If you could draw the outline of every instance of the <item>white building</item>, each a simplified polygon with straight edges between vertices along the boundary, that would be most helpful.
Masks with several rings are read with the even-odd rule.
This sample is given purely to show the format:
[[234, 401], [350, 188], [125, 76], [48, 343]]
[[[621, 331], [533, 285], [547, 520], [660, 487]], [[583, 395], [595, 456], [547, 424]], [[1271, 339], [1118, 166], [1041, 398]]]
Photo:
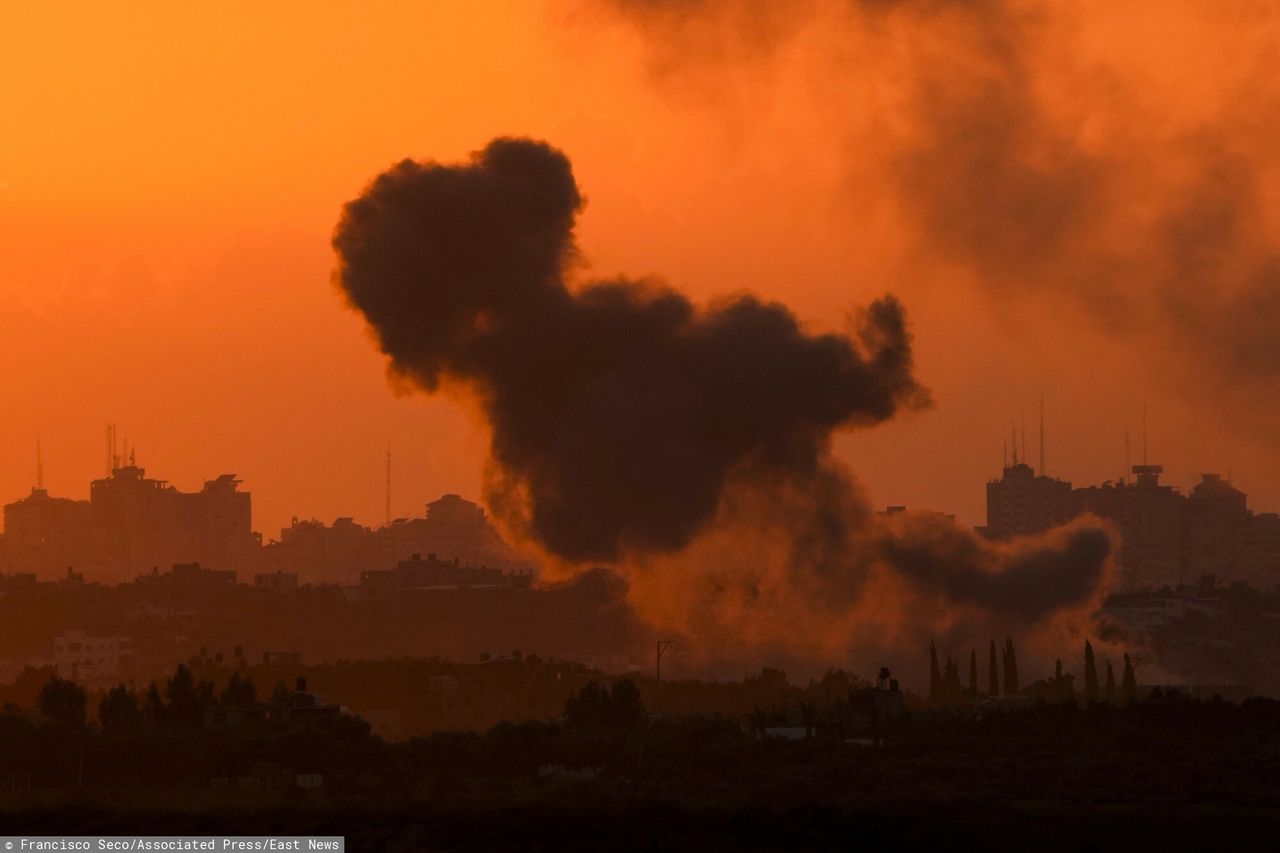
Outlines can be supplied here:
[[62, 633], [54, 638], [54, 662], [59, 674], [63, 677], [81, 681], [105, 680], [120, 677], [131, 662], [133, 654], [132, 638], [120, 636], [95, 636], [76, 630]]

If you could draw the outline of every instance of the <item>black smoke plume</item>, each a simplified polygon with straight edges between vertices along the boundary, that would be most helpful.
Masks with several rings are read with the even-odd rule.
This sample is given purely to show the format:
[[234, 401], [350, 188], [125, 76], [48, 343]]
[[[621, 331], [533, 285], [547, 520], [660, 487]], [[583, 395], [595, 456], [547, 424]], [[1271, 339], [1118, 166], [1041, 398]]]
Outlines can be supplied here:
[[[890, 296], [875, 301], [860, 316], [854, 336], [808, 333], [786, 307], [741, 294], [700, 307], [661, 283], [619, 280], [568, 286], [575, 258], [573, 222], [583, 203], [566, 156], [542, 142], [498, 138], [462, 165], [403, 161], [375, 179], [360, 197], [347, 205], [333, 241], [340, 260], [336, 278], [352, 305], [366, 316], [396, 375], [432, 392], [449, 383], [473, 392], [493, 430], [487, 503], [507, 525], [567, 562], [609, 561], [649, 573], [636, 595], [651, 595], [655, 579], [682, 577], [656, 596], [669, 605], [676, 596], [689, 608], [666, 621], [756, 633], [773, 618], [780, 632], [804, 632], [782, 612], [823, 613], [838, 623], [852, 613], [865, 585], [887, 569], [894, 583], [922, 590], [924, 613], [935, 602], [997, 610], [1023, 624], [1093, 600], [1105, 578], [1112, 540], [1098, 525], [1080, 524], [1050, 539], [999, 549], [948, 522], [921, 520], [889, 523], [876, 517], [828, 449], [834, 430], [883, 422], [903, 409], [927, 406], [928, 395], [913, 376], [910, 340], [901, 306]], [[742, 554], [741, 543], [757, 540], [760, 546]]]
[[927, 399], [911, 373], [911, 350], [902, 310], [891, 296], [874, 302], [862, 317], [857, 343], [844, 335], [808, 335], [786, 307], [739, 295], [700, 309], [671, 289], [650, 282], [604, 281], [570, 291], [564, 272], [574, 255], [573, 224], [582, 202], [566, 157], [544, 143], [499, 138], [462, 167], [404, 161], [375, 180], [362, 197], [348, 205], [333, 242], [341, 258], [340, 281], [352, 303], [367, 316], [397, 372], [431, 391], [443, 381], [463, 382], [478, 393], [492, 428], [492, 457], [500, 472], [487, 498], [496, 507], [527, 506], [530, 531], [549, 551], [570, 560], [615, 560], [626, 550], [674, 550], [683, 547], [715, 514], [727, 477], [739, 465], [777, 472], [818, 468], [834, 428], [884, 421], [904, 405], [920, 405]]

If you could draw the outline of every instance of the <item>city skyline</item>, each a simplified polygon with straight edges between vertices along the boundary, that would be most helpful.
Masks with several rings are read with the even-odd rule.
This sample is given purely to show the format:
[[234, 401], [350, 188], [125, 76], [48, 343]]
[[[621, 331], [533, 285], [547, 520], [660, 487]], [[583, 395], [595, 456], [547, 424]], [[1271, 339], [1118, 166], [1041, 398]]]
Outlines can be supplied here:
[[[928, 494], [928, 481], [920, 492], [892, 488], [872, 489], [874, 502], [882, 506], [907, 506], [954, 515], [963, 524], [976, 528], [986, 523], [987, 504], [982, 485], [1012, 459], [1011, 431], [1017, 437], [1021, 462], [1031, 462], [1039, 475], [1038, 423], [1031, 423], [1029, 440], [1024, 434], [1026, 409], [1022, 409], [1020, 421], [1008, 420], [992, 424], [991, 440], [974, 447], [974, 458], [990, 464], [976, 484], [970, 484], [968, 497], [953, 507]], [[255, 532], [269, 537], [298, 519], [330, 520], [348, 516], [372, 527], [384, 524], [388, 445], [366, 448], [366, 458], [375, 463], [355, 491], [362, 497], [324, 501], [329, 511], [289, 506], [263, 489], [255, 489]], [[392, 447], [392, 517], [408, 516], [430, 498], [453, 492], [481, 502], [481, 482], [478, 474], [472, 483], [457, 487], [446, 478], [433, 478], [430, 464], [424, 464], [423, 453], [411, 443], [407, 448]], [[1076, 459], [1055, 470], [1056, 447], [1048, 440], [1048, 475], [1073, 483], [1101, 483], [1126, 477], [1126, 466], [1143, 459], [1142, 406], [1138, 407], [1134, 428], [1125, 425], [1116, 436], [1111, 461]], [[96, 475], [77, 480], [43, 438], [33, 440], [28, 485], [5, 486], [5, 502], [20, 498], [42, 478], [49, 493], [78, 500], [88, 497], [88, 487]], [[1201, 464], [1195, 459], [1171, 459], [1157, 451], [1167, 440], [1163, 435], [1147, 436], [1147, 456], [1163, 465], [1166, 482], [1186, 490], [1207, 474], [1218, 474], [1233, 483], [1236, 469], [1229, 464], [1217, 466]], [[1247, 471], [1255, 480], [1234, 480], [1262, 511], [1280, 511], [1280, 494], [1267, 487], [1265, 475]], [[183, 487], [197, 487], [211, 474], [181, 454], [175, 467], [188, 471], [181, 479], [169, 476], [163, 479]], [[153, 458], [131, 441], [130, 445], [151, 468]], [[484, 444], [477, 436], [471, 450], [480, 455]], [[99, 468], [106, 470], [102, 460], [102, 438], [99, 432]], [[1070, 447], [1070, 438], [1049, 434]], [[239, 467], [232, 462], [225, 470], [238, 472]], [[1155, 424], [1147, 426], [1150, 433], [1161, 428]], [[915, 502], [907, 503], [904, 496], [916, 496]], [[41, 443], [40, 458], [37, 465], [37, 443]], [[163, 460], [159, 460], [159, 469], [167, 470]], [[993, 449], [1003, 452], [998, 460]], [[1103, 443], [1088, 441], [1088, 447]]]
[[343, 850], [656, 850], [1253, 848], [1280, 815], [1280, 145], [1280, 0], [468, 0], [233, 3], [0, 0], [0, 448], [0, 841], [9, 847], [138, 846], [172, 832], [179, 847]]
[[[880, 97], [867, 67], [812, 70], [822, 31], [787, 30], [763, 45], [770, 70], [662, 66], [661, 46], [633, 26], [595, 28], [533, 3], [499, 12], [436, 6], [405, 12], [371, 10], [356, 23], [334, 10], [316, 11], [309, 39], [291, 38], [287, 14], [259, 9], [234, 26], [205, 28], [199, 13], [177, 10], [138, 37], [125, 17], [88, 9], [52, 29], [33, 12], [10, 15], [3, 69], [14, 129], [0, 140], [0, 238], [10, 308], [0, 325], [0, 355], [13, 366], [6, 402], [17, 416], [0, 424], [0, 481], [8, 492], [27, 487], [36, 436], [44, 441], [49, 485], [73, 495], [101, 456], [100, 422], [124, 424], [149, 463], [189, 486], [210, 470], [236, 471], [264, 496], [258, 511], [269, 529], [283, 525], [295, 509], [318, 516], [382, 517], [381, 457], [389, 437], [398, 460], [396, 482], [433, 491], [479, 495], [488, 433], [453, 399], [395, 395], [361, 325], [331, 287], [333, 219], [369, 176], [404, 157], [462, 158], [496, 132], [520, 132], [547, 139], [567, 151], [588, 194], [577, 236], [595, 271], [662, 275], [697, 301], [744, 289], [785, 302], [815, 329], [842, 329], [847, 312], [888, 290], [900, 294], [912, 325], [920, 378], [934, 393], [935, 408], [835, 442], [837, 451], [883, 504], [939, 505], [972, 525], [981, 521], [982, 497], [970, 484], [986, 476], [1010, 420], [1046, 394], [1050, 411], [1050, 470], [1080, 481], [1101, 481], [1121, 469], [1123, 431], [1137, 432], [1144, 400], [1152, 413], [1151, 448], [1178, 482], [1190, 483], [1201, 470], [1256, 472], [1248, 490], [1264, 505], [1280, 505], [1280, 459], [1270, 439], [1271, 419], [1249, 380], [1207, 382], [1150, 340], [1159, 300], [1105, 311], [972, 269], [935, 241], [1009, 237], [999, 230], [930, 241], [910, 218], [893, 214], [909, 191], [876, 179], [902, 166], [874, 144], [876, 121], [860, 112], [834, 128], [826, 98]], [[1254, 82], [1243, 62], [1206, 68], [1197, 39], [1238, 46], [1235, 32], [1267, 30], [1185, 4], [1157, 4], [1067, 30], [1062, 37], [1115, 79], [1121, 93], [1091, 91], [1086, 116], [1055, 100], [999, 90], [1032, 112], [1014, 116], [1030, 139], [1088, 157], [1130, 133], [1125, 86], [1155, 85], [1161, 98], [1139, 100], [1177, 139], [1208, 126], [1265, 180], [1274, 154], [1217, 107]], [[994, 175], [993, 200], [1015, 206], [1021, 182], [1062, 190], [1051, 174]], [[1057, 53], [1031, 53], [1022, 73], [1055, 91], [1072, 72], [1054, 64]], [[1153, 32], [1186, 63], [1126, 48]], [[700, 108], [708, 86], [738, 93], [720, 109]], [[197, 54], [170, 51], [198, 30], [208, 48]], [[1027, 32], [1028, 46], [1057, 31], [1052, 17]], [[433, 51], [401, 50], [419, 38], [441, 45]], [[827, 82], [816, 92], [804, 83], [807, 68]], [[1143, 147], [1157, 161], [1160, 141], [1140, 134]], [[105, 46], [135, 44], [129, 62]], [[318, 91], [358, 92], [359, 96], [319, 100]], [[460, 62], [474, 69], [460, 82], [449, 72]], [[849, 149], [867, 151], [865, 165], [844, 159]], [[1100, 328], [1094, 314], [1122, 316]], [[1136, 269], [1156, 268], [1144, 250]]]
[[[327, 507], [329, 511], [290, 506], [264, 490], [256, 489], [255, 518], [267, 520], [255, 524], [255, 531], [267, 536], [288, 526], [294, 518], [322, 520], [349, 517], [374, 527], [385, 521], [387, 443], [380, 445], [363, 448], [371, 467], [351, 491], [360, 497], [335, 495], [310, 505]], [[390, 446], [393, 463], [391, 498], [394, 518], [403, 516], [436, 495], [455, 493], [480, 501], [482, 479], [478, 473], [470, 479], [436, 476], [425, 449], [411, 437], [404, 447]], [[1109, 460], [1073, 458], [1058, 469], [1057, 449], [1050, 450], [1049, 475], [1060, 480], [1101, 483], [1126, 477], [1127, 466], [1142, 459], [1142, 406], [1137, 407], [1134, 425], [1124, 424], [1116, 436]], [[50, 494], [76, 499], [87, 499], [93, 469], [90, 465], [79, 480], [45, 439], [38, 436], [31, 443], [28, 485], [15, 475], [2, 494], [15, 500], [42, 480]], [[871, 489], [876, 504], [888, 506], [898, 505], [949, 513], [971, 528], [984, 525], [987, 514], [982, 478], [957, 505], [944, 505], [930, 493], [927, 479], [916, 489], [904, 490], [891, 483], [883, 490]], [[989, 478], [1012, 458], [1011, 430], [1016, 435], [1021, 461], [1038, 464], [1040, 449], [1033, 421], [1030, 445], [1024, 433], [1026, 407], [1022, 408], [1020, 421], [992, 419], [990, 439], [974, 443], [971, 456], [983, 465], [979, 477]], [[1237, 470], [1228, 463], [1219, 465], [1198, 462], [1188, 447], [1190, 458], [1173, 458], [1148, 447], [1146, 455], [1163, 466], [1167, 481], [1179, 488], [1191, 488], [1204, 474], [1217, 474], [1232, 482]], [[1255, 481], [1237, 481], [1258, 505], [1280, 509], [1280, 491], [1271, 488], [1262, 472], [1247, 472]], [[187, 454], [179, 454], [172, 467], [185, 473], [181, 477], [164, 478], [183, 487], [197, 487], [213, 469], [202, 469]], [[120, 435], [147, 466], [171, 470], [124, 434]], [[484, 451], [484, 440], [475, 430], [466, 444], [479, 461]], [[1179, 444], [1162, 435], [1148, 436], [1148, 443], [1157, 447]], [[97, 437], [97, 467], [104, 471], [101, 431]], [[232, 452], [226, 453], [231, 462], [223, 470], [240, 473]], [[1072, 447], [1071, 437], [1050, 433], [1050, 437]], [[917, 500], [907, 504], [905, 496], [914, 496]], [[1148, 427], [1154, 433], [1160, 426]]]
[[[204, 481], [200, 492], [185, 492], [163, 478], [148, 478], [132, 447], [108, 427], [107, 477], [91, 479], [88, 499], [77, 499], [45, 489], [42, 456], [37, 457], [36, 482], [27, 496], [5, 502], [2, 563], [9, 570], [54, 578], [71, 569], [94, 580], [124, 581], [155, 568], [192, 562], [246, 576], [266, 570], [294, 572], [303, 582], [351, 581], [357, 571], [387, 566], [421, 552], [439, 551], [444, 559], [461, 558], [471, 565], [522, 566], [522, 560], [492, 525], [484, 508], [452, 492], [423, 503], [409, 513], [366, 522], [344, 514], [326, 520], [298, 512], [272, 536], [253, 520], [252, 495], [233, 474], [223, 473]], [[1028, 452], [1025, 431], [1013, 426], [999, 475], [986, 478], [984, 517], [974, 530], [995, 540], [1039, 536], [1088, 512], [1117, 524], [1120, 589], [1186, 585], [1213, 574], [1224, 584], [1240, 580], [1266, 590], [1275, 582], [1275, 566], [1280, 563], [1280, 515], [1260, 505], [1221, 474], [1205, 471], [1190, 488], [1161, 481], [1165, 466], [1150, 461], [1146, 447], [1139, 447], [1139, 460], [1125, 475], [1089, 485], [1044, 473], [1045, 454], [1040, 445]], [[131, 545], [136, 533], [110, 533], [141, 512], [156, 512], [153, 530]], [[886, 518], [907, 511], [956, 517], [934, 506], [887, 505]], [[436, 525], [434, 535], [410, 530], [425, 518]], [[174, 505], [172, 509], [140, 509], [161, 498]], [[121, 501], [135, 501], [139, 509], [128, 509]]]

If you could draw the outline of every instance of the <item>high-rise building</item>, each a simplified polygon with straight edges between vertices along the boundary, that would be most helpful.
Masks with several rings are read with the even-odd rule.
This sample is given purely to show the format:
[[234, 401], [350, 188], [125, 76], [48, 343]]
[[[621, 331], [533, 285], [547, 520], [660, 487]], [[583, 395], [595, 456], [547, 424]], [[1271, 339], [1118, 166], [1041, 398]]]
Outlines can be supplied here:
[[33, 488], [29, 496], [4, 507], [3, 563], [8, 570], [36, 574], [48, 578], [65, 573], [68, 568], [83, 567], [87, 553], [86, 546], [92, 539], [92, 523], [89, 502], [53, 497], [43, 488]]
[[1132, 465], [1134, 479], [1072, 489], [1069, 483], [1037, 475], [1024, 463], [1005, 467], [1001, 479], [987, 483], [987, 523], [984, 534], [1001, 539], [1040, 533], [1087, 512], [1113, 522], [1121, 538], [1117, 559], [1124, 588], [1172, 586], [1197, 583], [1208, 574], [1222, 583], [1242, 581], [1268, 589], [1280, 582], [1280, 518], [1272, 514], [1254, 515], [1247, 507], [1247, 495], [1216, 474], [1205, 474], [1189, 495], [1159, 481], [1164, 469], [1159, 465]]
[[125, 581], [158, 567], [196, 562], [225, 571], [243, 571], [254, 567], [260, 542], [252, 530], [250, 494], [238, 490], [240, 482], [228, 473], [205, 483], [200, 492], [185, 493], [161, 480], [147, 478], [143, 469], [131, 463], [113, 468], [111, 476], [91, 482], [89, 501], [50, 497], [43, 489], [35, 489], [28, 497], [5, 506], [4, 560], [9, 570], [31, 572], [46, 578], [61, 574], [71, 566], [97, 580]]
[[1068, 521], [1077, 514], [1070, 483], [1041, 475], [1037, 475], [1030, 465], [1017, 461], [1003, 468], [1001, 479], [987, 482], [987, 533], [997, 538], [1006, 538], [1040, 532]]
[[1122, 584], [1127, 587], [1175, 585], [1189, 581], [1185, 556], [1185, 499], [1176, 488], [1158, 482], [1163, 470], [1161, 465], [1136, 465], [1131, 468], [1136, 479], [1076, 489], [1073, 493], [1077, 513], [1090, 512], [1114, 523], [1121, 537], [1118, 558]]

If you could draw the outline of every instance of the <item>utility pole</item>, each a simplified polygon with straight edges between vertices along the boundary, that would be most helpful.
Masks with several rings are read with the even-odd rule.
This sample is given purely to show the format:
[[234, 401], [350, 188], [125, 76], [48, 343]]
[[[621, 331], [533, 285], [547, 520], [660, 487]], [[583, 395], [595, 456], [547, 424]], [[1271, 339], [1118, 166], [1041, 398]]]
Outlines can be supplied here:
[[655, 674], [655, 693], [654, 704], [656, 709], [658, 694], [660, 690], [661, 680], [661, 659], [665, 651], [674, 641], [673, 639], [664, 639], [656, 641]]

